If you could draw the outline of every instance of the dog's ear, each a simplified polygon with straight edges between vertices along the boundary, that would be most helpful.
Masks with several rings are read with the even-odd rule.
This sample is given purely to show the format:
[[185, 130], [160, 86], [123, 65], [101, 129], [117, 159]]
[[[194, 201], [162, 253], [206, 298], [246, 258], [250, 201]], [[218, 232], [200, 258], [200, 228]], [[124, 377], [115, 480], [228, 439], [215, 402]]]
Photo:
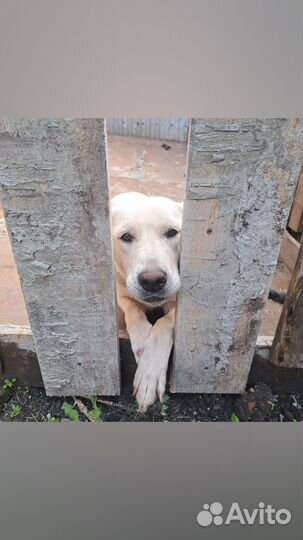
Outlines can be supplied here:
[[181, 213], [182, 216], [183, 213], [183, 209], [184, 203], [182, 202], [178, 202], [180, 203], [177, 203]]
[[117, 199], [117, 195], [110, 200], [110, 205], [109, 203], [110, 209], [110, 213], [112, 220], [114, 219], [118, 211], [119, 205], [119, 199]]

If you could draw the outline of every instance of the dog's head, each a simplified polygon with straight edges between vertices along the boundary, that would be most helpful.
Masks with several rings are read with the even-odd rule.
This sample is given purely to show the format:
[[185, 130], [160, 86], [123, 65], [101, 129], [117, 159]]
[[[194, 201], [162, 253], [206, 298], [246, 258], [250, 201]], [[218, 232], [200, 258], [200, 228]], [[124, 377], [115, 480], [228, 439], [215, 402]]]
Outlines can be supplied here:
[[180, 285], [178, 266], [180, 249], [180, 237], [182, 222], [182, 214], [183, 204], [164, 197], [149, 197], [139, 193], [130, 192], [121, 194], [113, 198], [111, 202], [112, 230], [116, 269], [120, 283], [126, 286], [129, 296], [139, 301], [152, 306], [163, 304], [167, 299], [178, 292]]

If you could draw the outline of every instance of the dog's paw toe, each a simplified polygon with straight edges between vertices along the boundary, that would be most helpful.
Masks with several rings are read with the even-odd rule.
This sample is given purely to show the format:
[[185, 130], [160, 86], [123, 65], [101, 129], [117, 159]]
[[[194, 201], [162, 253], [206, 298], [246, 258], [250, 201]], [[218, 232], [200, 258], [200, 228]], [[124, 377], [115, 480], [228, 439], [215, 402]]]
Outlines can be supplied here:
[[147, 388], [144, 392], [140, 392], [140, 387], [136, 395], [136, 399], [138, 404], [138, 408], [139, 412], [144, 413], [145, 413], [150, 406], [153, 405], [156, 400], [157, 396], [155, 391], [153, 389], [151, 392], [151, 388]]
[[157, 397], [156, 390], [157, 382], [150, 376], [146, 374], [142, 374], [138, 373], [139, 377], [135, 378], [134, 385], [134, 391], [140, 412], [146, 412], [147, 408], [155, 402]]
[[137, 348], [137, 351], [136, 349], [134, 353], [136, 358], [137, 359], [138, 359], [142, 356], [144, 349], [143, 345], [142, 347]]
[[159, 373], [155, 371], [150, 370], [143, 366], [139, 364], [136, 373], [134, 381], [134, 394], [138, 403], [140, 413], [141, 412], [145, 412], [157, 399], [158, 396], [161, 402], [165, 393], [166, 379], [166, 372], [167, 371], [163, 370]]

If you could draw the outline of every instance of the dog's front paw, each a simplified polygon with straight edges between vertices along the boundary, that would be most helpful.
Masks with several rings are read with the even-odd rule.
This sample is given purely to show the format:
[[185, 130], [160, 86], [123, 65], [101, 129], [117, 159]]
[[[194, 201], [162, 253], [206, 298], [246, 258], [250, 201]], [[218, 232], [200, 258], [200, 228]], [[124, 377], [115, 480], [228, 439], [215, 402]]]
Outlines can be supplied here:
[[148, 354], [147, 347], [139, 361], [134, 380], [134, 395], [138, 403], [140, 413], [141, 412], [146, 412], [147, 408], [155, 402], [157, 398], [162, 402], [165, 391], [166, 384], [167, 360], [165, 359], [161, 362], [157, 361]]
[[138, 363], [144, 351], [145, 346], [151, 332], [152, 326], [147, 320], [141, 320], [136, 327], [132, 328], [131, 335], [130, 334], [131, 342], [131, 346], [137, 363]]

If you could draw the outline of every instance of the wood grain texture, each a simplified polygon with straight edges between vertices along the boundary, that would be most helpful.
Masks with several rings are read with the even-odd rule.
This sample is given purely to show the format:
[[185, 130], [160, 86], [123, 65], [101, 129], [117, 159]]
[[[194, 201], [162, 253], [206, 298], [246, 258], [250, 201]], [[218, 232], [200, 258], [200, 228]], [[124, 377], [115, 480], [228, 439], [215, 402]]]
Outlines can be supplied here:
[[298, 183], [296, 190], [295, 195], [290, 214], [288, 224], [289, 228], [296, 232], [303, 232], [303, 168], [302, 168]]
[[49, 120], [1, 120], [0, 125], [0, 184], [5, 217], [22, 286], [35, 345], [46, 390], [48, 395], [65, 395], [118, 394], [120, 389], [114, 277], [110, 229], [104, 119], [73, 120]]
[[286, 266], [291, 273], [293, 272], [297, 259], [299, 252], [300, 247], [300, 243], [286, 230], [283, 236], [278, 259], [282, 263]]
[[245, 388], [260, 324], [260, 313], [267, 297], [295, 187], [303, 160], [303, 144], [302, 121], [278, 119], [264, 120], [245, 119], [241, 120], [204, 120], [196, 119], [192, 122], [189, 145], [187, 189], [187, 199], [185, 203], [180, 265], [181, 289], [178, 299], [175, 341], [175, 352], [171, 381], [172, 392], [214, 392], [241, 393]]
[[296, 368], [303, 368], [303, 275], [303, 243], [301, 243], [300, 249], [289, 287], [276, 332], [271, 351], [271, 361], [275, 364], [281, 367]]

